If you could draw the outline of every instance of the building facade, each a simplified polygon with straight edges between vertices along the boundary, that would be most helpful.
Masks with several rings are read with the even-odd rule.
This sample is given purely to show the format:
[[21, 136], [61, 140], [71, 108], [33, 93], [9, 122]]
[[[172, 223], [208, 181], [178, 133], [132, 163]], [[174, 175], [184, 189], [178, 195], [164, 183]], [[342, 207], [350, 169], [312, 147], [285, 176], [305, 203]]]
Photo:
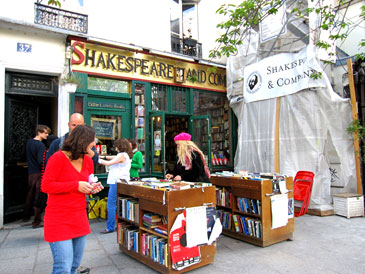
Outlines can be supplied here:
[[[217, 34], [215, 27], [219, 21], [215, 12], [223, 1], [191, 1], [171, 0], [149, 1], [143, 0], [126, 2], [112, 1], [103, 7], [93, 1], [72, 0], [61, 2], [61, 8], [46, 5], [46, 1], [8, 1], [0, 6], [0, 39], [2, 47], [0, 54], [0, 107], [5, 112], [0, 124], [2, 133], [0, 137], [0, 171], [3, 175], [0, 180], [0, 225], [21, 218], [27, 189], [27, 166], [25, 160], [25, 145], [27, 140], [34, 137], [36, 124], [47, 124], [55, 135], [60, 136], [68, 132], [67, 122], [71, 113], [80, 111], [85, 117], [85, 121], [96, 129], [98, 142], [97, 147], [100, 156], [114, 154], [113, 141], [118, 138], [135, 138], [144, 156], [144, 167], [140, 175], [161, 177], [172, 168], [176, 153], [173, 141], [174, 135], [182, 131], [189, 132], [203, 151], [212, 170], [232, 168], [235, 148], [234, 117], [226, 97], [224, 60], [211, 62], [208, 56], [214, 45]], [[79, 79], [77, 90], [70, 89], [65, 80], [71, 75]], [[97, 166], [95, 171], [103, 182], [108, 174], [103, 167]]]

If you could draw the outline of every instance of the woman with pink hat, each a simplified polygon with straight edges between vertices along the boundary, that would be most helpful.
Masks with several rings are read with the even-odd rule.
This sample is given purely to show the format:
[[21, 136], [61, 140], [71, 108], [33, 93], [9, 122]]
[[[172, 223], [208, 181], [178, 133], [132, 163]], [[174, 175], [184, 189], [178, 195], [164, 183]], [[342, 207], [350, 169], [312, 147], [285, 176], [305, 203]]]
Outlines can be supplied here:
[[187, 133], [183, 132], [175, 136], [174, 140], [177, 146], [177, 150], [178, 160], [175, 166], [173, 174], [166, 174], [166, 179], [172, 179], [176, 181], [180, 181], [199, 182], [209, 182], [210, 174], [209, 169], [204, 159], [204, 154], [191, 139], [191, 135]]

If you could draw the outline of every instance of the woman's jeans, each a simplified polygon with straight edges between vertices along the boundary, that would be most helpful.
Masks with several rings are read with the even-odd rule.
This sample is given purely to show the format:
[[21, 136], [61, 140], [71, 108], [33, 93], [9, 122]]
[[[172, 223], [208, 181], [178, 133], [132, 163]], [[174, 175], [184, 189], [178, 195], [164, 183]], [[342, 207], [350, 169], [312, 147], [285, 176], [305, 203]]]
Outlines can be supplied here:
[[53, 256], [53, 269], [52, 274], [76, 274], [79, 266], [81, 262], [84, 250], [86, 243], [87, 235], [72, 239], [68, 240], [49, 243]]
[[107, 222], [107, 227], [106, 227], [108, 231], [114, 231], [115, 227], [115, 218], [116, 212], [117, 192], [117, 183], [113, 184], [109, 184], [109, 188], [107, 204], [108, 217]]

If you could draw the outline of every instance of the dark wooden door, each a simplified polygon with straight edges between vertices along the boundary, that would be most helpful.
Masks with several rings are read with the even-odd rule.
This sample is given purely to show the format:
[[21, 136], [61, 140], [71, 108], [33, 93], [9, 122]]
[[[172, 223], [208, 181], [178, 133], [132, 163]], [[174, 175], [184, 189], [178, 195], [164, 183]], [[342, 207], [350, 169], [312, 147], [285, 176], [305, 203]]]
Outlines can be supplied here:
[[15, 99], [7, 95], [6, 100], [5, 132], [4, 165], [4, 223], [8, 223], [15, 220], [22, 218], [24, 207], [25, 198], [27, 193], [27, 169], [25, 152], [25, 148], [27, 140], [35, 136], [35, 129], [38, 123], [39, 112], [39, 108], [37, 104], [31, 103], [24, 98]]

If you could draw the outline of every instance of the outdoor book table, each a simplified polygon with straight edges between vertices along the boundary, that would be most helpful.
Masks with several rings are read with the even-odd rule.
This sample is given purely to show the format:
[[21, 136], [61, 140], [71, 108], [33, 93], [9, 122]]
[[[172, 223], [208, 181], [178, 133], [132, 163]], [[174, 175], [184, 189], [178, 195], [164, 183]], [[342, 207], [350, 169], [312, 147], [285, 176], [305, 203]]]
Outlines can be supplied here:
[[[137, 185], [118, 183], [118, 227], [117, 240], [121, 251], [145, 264], [159, 272], [164, 273], [181, 273], [195, 269], [213, 262], [216, 251], [216, 243], [205, 244], [189, 248], [183, 245], [187, 238], [186, 232], [187, 228], [187, 223], [185, 218], [189, 208], [200, 209], [214, 209], [215, 213], [216, 195], [214, 186], [192, 188], [181, 190], [169, 190]], [[177, 220], [181, 220], [181, 228], [174, 230]], [[203, 220], [206, 226], [207, 222]]]
[[[210, 179], [211, 183], [217, 187], [217, 210], [220, 215], [223, 227], [223, 234], [243, 241], [263, 247], [282, 241], [293, 238], [294, 226], [294, 220], [293, 181], [292, 177], [282, 178], [287, 193], [281, 195], [277, 184], [279, 180], [256, 178], [244, 178], [232, 176], [228, 177], [226, 176], [212, 175]], [[279, 224], [275, 222], [276, 218], [273, 218], [273, 203], [285, 201], [287, 204], [281, 207], [282, 216], [287, 216], [286, 220]]]

